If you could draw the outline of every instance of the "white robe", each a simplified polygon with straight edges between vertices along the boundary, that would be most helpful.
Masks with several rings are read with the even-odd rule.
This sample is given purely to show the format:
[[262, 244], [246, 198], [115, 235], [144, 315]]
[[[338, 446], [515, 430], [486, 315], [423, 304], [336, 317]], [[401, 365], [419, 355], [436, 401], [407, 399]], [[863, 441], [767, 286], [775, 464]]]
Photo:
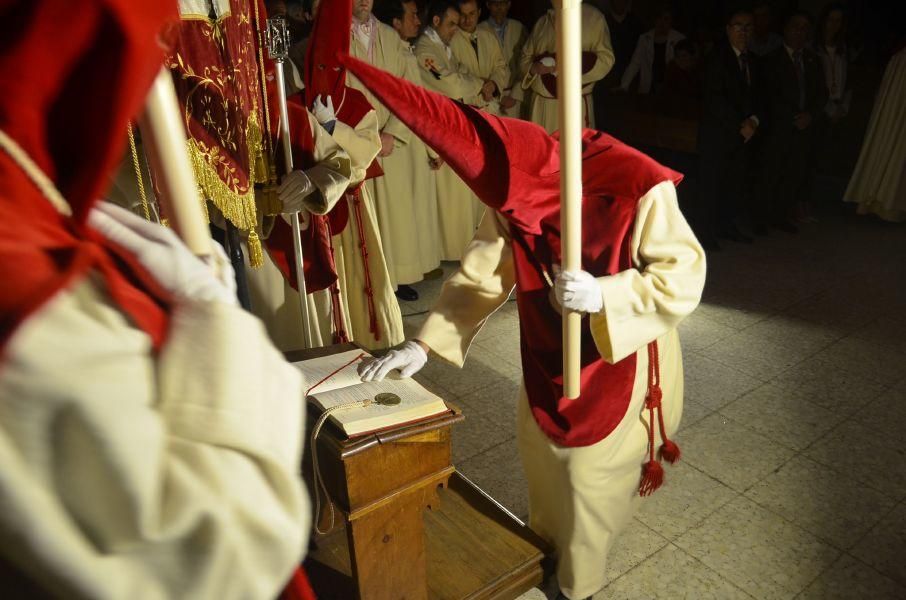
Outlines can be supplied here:
[[478, 29], [491, 33], [500, 45], [504, 61], [506, 62], [510, 72], [510, 77], [503, 91], [503, 95], [508, 95], [517, 100], [517, 105], [507, 110], [501, 109], [501, 115], [516, 118], [525, 118], [526, 112], [526, 94], [521, 85], [523, 75], [519, 64], [523, 46], [527, 38], [527, 31], [521, 22], [513, 19], [507, 19], [502, 42], [497, 35], [492, 20], [488, 19], [478, 24]]
[[[590, 446], [570, 448], [557, 445], [542, 433], [528, 409], [523, 385], [520, 401], [517, 439], [529, 485], [530, 526], [553, 545], [558, 555], [557, 574], [560, 587], [571, 598], [584, 598], [597, 592], [604, 584], [606, 557], [616, 537], [632, 519], [643, 463], [647, 460], [649, 416], [643, 409], [648, 379], [647, 343], [658, 340], [664, 412], [668, 437], [677, 430], [682, 410], [683, 381], [681, 355], [676, 327], [698, 304], [704, 284], [705, 254], [679, 210], [674, 184], [663, 181], [640, 199], [632, 237], [632, 269], [598, 279], [604, 299], [603, 312], [590, 316], [592, 334], [602, 358], [612, 363], [636, 352], [637, 361], [635, 382], [628, 411], [619, 426], [603, 440]], [[508, 227], [499, 214], [489, 211], [465, 254], [461, 268], [445, 282], [440, 298], [417, 336], [438, 356], [461, 367], [470, 346], [485, 320], [507, 300], [516, 283]]]
[[[557, 42], [555, 30], [554, 11], [550, 10], [537, 21], [523, 47], [520, 62], [520, 70], [523, 75], [522, 87], [532, 92], [529, 120], [542, 126], [550, 133], [559, 129], [559, 102], [544, 85], [541, 77], [530, 73], [531, 67], [537, 56], [548, 53], [556, 53]], [[583, 52], [595, 52], [597, 60], [591, 70], [582, 74], [583, 115], [585, 119], [585, 127], [595, 128], [595, 117], [591, 95], [596, 82], [604, 78], [613, 66], [614, 58], [606, 19], [600, 11], [584, 2], [581, 7], [582, 41], [581, 48]]]
[[[385, 175], [365, 182], [374, 201], [381, 240], [392, 285], [417, 283], [423, 279], [424, 274], [438, 267], [441, 257], [440, 237], [437, 209], [436, 175], [428, 166], [428, 152], [425, 144], [382, 104], [352, 74], [347, 74], [348, 85], [363, 92], [377, 112], [379, 130], [394, 137], [394, 150], [389, 156], [377, 158]], [[414, 54], [409, 44], [402, 41], [394, 29], [378, 22], [372, 60], [360, 41], [353, 36], [350, 46], [351, 55], [419, 85], [420, 77]]]
[[174, 308], [167, 339], [158, 355], [152, 353], [149, 337], [112, 304], [97, 279], [86, 279], [59, 293], [23, 323], [10, 340], [0, 370], [0, 496], [3, 537], [1, 556], [58, 597], [110, 599], [231, 598], [274, 598], [304, 555], [310, 526], [310, 505], [299, 475], [304, 425], [302, 376], [271, 345], [259, 321], [240, 308], [219, 303], [191, 303]]
[[897, 222], [906, 221], [906, 48], [897, 53], [889, 63], [878, 93], [858, 161], [844, 196], [845, 201], [858, 204], [859, 214], [873, 213], [888, 221]]

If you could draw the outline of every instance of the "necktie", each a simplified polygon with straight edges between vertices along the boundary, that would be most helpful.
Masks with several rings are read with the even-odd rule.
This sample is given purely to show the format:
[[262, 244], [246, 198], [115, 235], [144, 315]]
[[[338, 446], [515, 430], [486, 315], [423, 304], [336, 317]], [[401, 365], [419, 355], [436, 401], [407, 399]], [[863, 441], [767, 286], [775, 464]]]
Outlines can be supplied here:
[[795, 50], [792, 55], [797, 78], [798, 89], [799, 93], [799, 109], [802, 110], [805, 105], [805, 91], [804, 68], [802, 57], [802, 50]]
[[477, 37], [472, 37], [469, 39], [477, 58], [479, 56], [478, 47], [478, 42]]
[[739, 55], [739, 61], [744, 80], [746, 81], [747, 85], [751, 85], [751, 79], [749, 67], [748, 62], [748, 54], [744, 52]]

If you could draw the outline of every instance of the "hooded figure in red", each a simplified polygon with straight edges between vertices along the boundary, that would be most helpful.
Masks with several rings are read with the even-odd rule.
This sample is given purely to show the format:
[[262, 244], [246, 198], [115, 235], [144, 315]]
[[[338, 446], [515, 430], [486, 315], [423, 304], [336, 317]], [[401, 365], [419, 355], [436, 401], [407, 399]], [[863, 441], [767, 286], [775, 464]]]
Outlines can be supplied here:
[[[515, 288], [520, 324], [523, 383], [519, 408], [518, 440], [528, 480], [531, 526], [552, 542], [559, 556], [558, 579], [565, 598], [585, 598], [602, 587], [606, 554], [613, 540], [632, 515], [631, 497], [651, 494], [664, 480], [660, 460], [677, 461], [680, 449], [668, 438], [678, 425], [682, 401], [682, 370], [675, 327], [698, 304], [704, 281], [704, 253], [678, 209], [675, 190], [681, 176], [604, 133], [586, 129], [583, 134], [582, 272], [561, 273], [559, 138], [532, 123], [490, 115], [412, 85], [354, 59], [345, 57], [342, 62], [392, 111], [443, 158], [489, 208], [457, 272], [446, 283], [437, 304], [414, 340], [362, 369], [363, 379], [379, 379], [394, 368], [409, 376], [424, 364], [427, 349], [460, 366], [476, 333]], [[583, 320], [581, 347], [581, 394], [576, 400], [563, 397], [561, 306], [588, 314]]]
[[177, 17], [170, 3], [85, 0], [75, 12], [70, 1], [20, 1], [0, 3], [0, 279], [0, 490], [0, 588], [12, 597], [221, 597], [226, 593], [247, 597], [275, 597], [291, 577], [305, 550], [310, 508], [297, 472], [301, 451], [301, 377], [271, 345], [257, 320], [237, 306], [229, 263], [217, 252], [217, 272], [189, 252], [170, 230], [96, 200], [122, 153], [128, 121], [138, 113], [164, 56], [160, 32]]

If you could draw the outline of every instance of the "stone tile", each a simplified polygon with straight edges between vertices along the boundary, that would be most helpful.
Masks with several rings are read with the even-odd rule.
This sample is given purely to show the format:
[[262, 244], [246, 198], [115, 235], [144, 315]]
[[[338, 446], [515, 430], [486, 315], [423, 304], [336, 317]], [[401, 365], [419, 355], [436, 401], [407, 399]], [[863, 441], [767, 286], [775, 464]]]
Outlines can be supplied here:
[[683, 404], [683, 412], [679, 430], [682, 431], [698, 422], [709, 415], [714, 411], [710, 408], [696, 401], [689, 399], [684, 399]]
[[845, 473], [898, 500], [906, 499], [906, 451], [901, 440], [878, 435], [877, 431], [855, 421], [850, 421], [841, 425], [806, 451], [804, 455], [835, 470]]
[[668, 544], [667, 540], [634, 518], [626, 529], [616, 540], [608, 556], [605, 570], [607, 583], [614, 581], [644, 561], [656, 552]]
[[841, 549], [849, 548], [871, 529], [896, 504], [892, 499], [845, 474], [828, 468], [804, 457], [796, 457], [746, 492], [745, 496], [762, 506], [780, 515], [825, 541]]
[[546, 600], [547, 598], [546, 594], [541, 590], [537, 588], [532, 588], [532, 589], [519, 596], [516, 600]]
[[515, 302], [508, 302], [492, 315], [482, 327], [475, 341], [480, 342], [487, 338], [503, 335], [509, 335], [515, 337], [518, 345], [519, 333], [519, 327], [518, 312], [514, 310], [510, 310], [508, 306], [512, 305], [515, 309]]
[[747, 374], [761, 381], [768, 381], [781, 371], [785, 370], [808, 358], [808, 356], [757, 336], [750, 335], [744, 332], [700, 352], [702, 355]]
[[760, 337], [771, 342], [782, 346], [802, 355], [808, 355], [813, 354], [841, 338], [842, 334], [813, 323], [783, 315], [778, 315], [757, 323], [745, 329], [744, 332], [747, 336]]
[[738, 497], [720, 509], [702, 523], [677, 539], [674, 543], [718, 573], [722, 577], [756, 598], [768, 600], [779, 598], [792, 598], [806, 587], [822, 572], [836, 560], [840, 552], [799, 528], [743, 497]]
[[686, 430], [678, 437], [683, 453], [683, 459], [691, 465], [737, 491], [744, 491], [793, 457], [794, 451], [778, 444], [717, 413], [708, 417]]
[[711, 410], [715, 410], [731, 402], [745, 393], [760, 386], [762, 382], [733, 368], [697, 353], [688, 352], [684, 354], [684, 381], [686, 398], [698, 403]]
[[892, 578], [902, 585], [906, 585], [906, 536], [906, 503], [899, 505], [880, 522], [851, 552], [856, 557], [874, 567], [886, 575]]
[[883, 600], [901, 600], [906, 597], [906, 586], [901, 585], [858, 560], [848, 555], [844, 555], [798, 596], [796, 600], [853, 600], [860, 599]]
[[721, 413], [774, 441], [796, 450], [802, 450], [810, 445], [842, 421], [845, 417], [837, 413], [830, 411], [782, 389], [768, 384], [750, 392], [720, 410]]
[[853, 415], [855, 419], [878, 431], [883, 433], [891, 439], [901, 439], [903, 434], [906, 430], [906, 386], [898, 386], [889, 389], [882, 393], [876, 400], [869, 403]]
[[732, 299], [719, 302], [715, 302], [706, 298], [696, 309], [696, 313], [717, 323], [722, 324], [737, 330], [743, 329], [771, 316], [775, 311], [765, 306], [750, 303], [743, 307], [737, 301]]
[[902, 315], [890, 314], [881, 317], [872, 323], [855, 331], [852, 337], [868, 341], [880, 347], [897, 353], [906, 355], [906, 320]]
[[700, 600], [750, 600], [751, 596], [738, 588], [725, 578], [671, 543], [660, 550], [650, 558], [594, 596], [594, 600], [673, 600], [677, 598], [686, 598]]
[[706, 348], [734, 334], [737, 330], [729, 326], [713, 320], [694, 311], [690, 316], [683, 320], [678, 328], [681, 344], [684, 350], [696, 351]]
[[820, 356], [815, 356], [777, 375], [771, 382], [774, 386], [815, 404], [844, 415], [850, 415], [879, 395], [885, 388], [884, 384], [871, 379], [842, 369]]
[[847, 337], [837, 342], [815, 355], [840, 369], [885, 384], [893, 384], [903, 378], [906, 361], [906, 357], [898, 353], [890, 351], [869, 341], [853, 337]]
[[504, 381], [518, 381], [522, 370], [508, 362], [499, 360], [488, 350], [480, 346], [473, 344], [469, 351], [464, 367], [460, 369], [436, 357], [432, 357], [419, 374], [436, 384], [456, 398], [482, 388]]
[[517, 329], [515, 332], [503, 333], [493, 336], [485, 336], [475, 342], [475, 347], [480, 347], [486, 350], [495, 356], [497, 360], [504, 360], [517, 368], [521, 368], [520, 337]]
[[495, 419], [488, 418], [486, 414], [464, 403], [460, 402], [465, 420], [454, 426], [452, 436], [452, 449], [454, 466], [461, 464], [466, 460], [506, 441], [515, 444], [515, 425], [513, 421], [507, 424], [501, 424]]
[[471, 458], [458, 465], [460, 471], [493, 498], [527, 523], [528, 511], [528, 492], [521, 461], [519, 457], [515, 441], [505, 442]]
[[459, 398], [461, 403], [473, 409], [484, 418], [495, 423], [500, 427], [505, 428], [510, 431], [515, 431], [516, 410], [520, 383], [508, 380], [502, 380], [492, 385], [466, 394]]
[[643, 499], [637, 519], [662, 536], [670, 540], [675, 539], [692, 527], [699, 524], [715, 511], [739, 494], [713, 478], [690, 466], [682, 460], [674, 466], [665, 466], [666, 474], [663, 487], [652, 495]]
[[871, 322], [878, 317], [883, 309], [883, 304], [873, 301], [857, 302], [855, 290], [846, 288], [829, 290], [798, 303], [783, 313], [789, 316], [821, 325], [841, 334], [847, 334]]

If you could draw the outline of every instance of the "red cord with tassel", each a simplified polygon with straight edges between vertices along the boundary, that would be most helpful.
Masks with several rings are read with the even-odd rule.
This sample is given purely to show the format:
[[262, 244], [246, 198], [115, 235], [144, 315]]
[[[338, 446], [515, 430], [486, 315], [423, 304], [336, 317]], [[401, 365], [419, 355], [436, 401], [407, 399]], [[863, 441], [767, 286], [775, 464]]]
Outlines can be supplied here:
[[352, 194], [352, 201], [359, 239], [359, 245], [364, 267], [365, 289], [370, 325], [369, 330], [374, 336], [376, 341], [380, 341], [381, 337], [377, 322], [376, 310], [374, 302], [374, 293], [372, 285], [365, 234], [361, 203], [361, 192], [358, 187]]
[[[664, 420], [662, 403], [663, 393], [660, 384], [660, 373], [657, 341], [653, 341], [648, 346], [648, 385], [645, 406], [649, 411], [649, 425], [648, 430], [649, 460], [644, 464], [639, 490], [641, 496], [649, 496], [662, 485], [664, 480], [664, 471], [660, 461], [660, 457], [672, 464], [679, 460], [681, 453], [679, 446], [667, 437]], [[657, 422], [662, 443], [658, 453], [655, 449], [655, 422]]]

